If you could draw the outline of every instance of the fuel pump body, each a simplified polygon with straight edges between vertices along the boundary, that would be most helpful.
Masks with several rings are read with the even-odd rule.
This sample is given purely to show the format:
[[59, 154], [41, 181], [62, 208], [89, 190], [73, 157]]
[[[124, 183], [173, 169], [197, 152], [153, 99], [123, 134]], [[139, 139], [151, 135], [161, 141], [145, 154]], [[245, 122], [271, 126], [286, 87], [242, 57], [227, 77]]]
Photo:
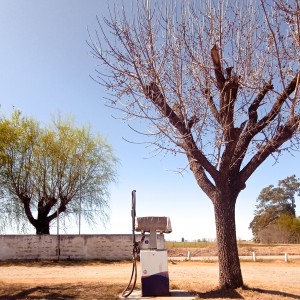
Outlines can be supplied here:
[[170, 293], [168, 267], [168, 257], [167, 250], [157, 250], [141, 250], [140, 255], [141, 277], [141, 288], [143, 297], [154, 296], [169, 296]]
[[[164, 238], [163, 233], [169, 233], [172, 231], [170, 219], [167, 217], [141, 217], [136, 219], [135, 227], [136, 231], [141, 231], [144, 236], [140, 245], [140, 255], [141, 277], [142, 297], [153, 296], [169, 296], [170, 292], [169, 285], [168, 262], [168, 254], [164, 244]], [[149, 234], [144, 234], [149, 231]]]

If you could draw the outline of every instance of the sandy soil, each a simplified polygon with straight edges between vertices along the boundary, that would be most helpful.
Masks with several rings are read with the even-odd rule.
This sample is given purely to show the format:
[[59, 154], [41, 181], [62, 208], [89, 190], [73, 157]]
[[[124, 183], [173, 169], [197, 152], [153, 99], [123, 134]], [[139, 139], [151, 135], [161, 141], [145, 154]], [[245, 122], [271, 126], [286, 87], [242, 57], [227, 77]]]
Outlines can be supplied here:
[[[41, 285], [72, 284], [78, 283], [93, 284], [101, 282], [110, 284], [115, 283], [127, 285], [131, 272], [131, 264], [127, 262], [125, 263], [113, 263], [109, 264], [97, 263], [90, 265], [39, 265], [35, 263], [31, 266], [14, 265], [8, 266], [4, 265], [0, 266], [0, 284]], [[288, 292], [293, 294], [293, 299], [300, 299], [300, 263], [283, 263], [285, 262], [259, 263], [248, 262], [242, 264], [242, 270], [245, 284], [251, 287], [267, 289], [274, 291]], [[201, 284], [201, 286], [210, 288], [218, 284], [218, 263], [203, 263], [202, 262], [170, 262], [169, 267], [169, 272], [171, 288], [183, 287], [187, 289], [193, 289], [193, 286]], [[140, 276], [140, 269], [138, 265], [138, 279]]]
[[[177, 249], [169, 249], [169, 255], [173, 257], [169, 263], [170, 289], [181, 289], [198, 292], [199, 299], [236, 299], [257, 300], [300, 299], [300, 259], [294, 259], [285, 264], [282, 254], [286, 253], [300, 255], [300, 245], [267, 246], [255, 245], [246, 246], [240, 245], [239, 250], [240, 255], [250, 255], [255, 252], [259, 255], [282, 255], [278, 261], [260, 260], [255, 263], [249, 260], [243, 260], [241, 264], [244, 282], [248, 288], [226, 291], [218, 289], [218, 263], [212, 260], [200, 261], [175, 261], [174, 256], [185, 259], [189, 250], [193, 257], [201, 255], [209, 257], [216, 254], [216, 244], [205, 248]], [[90, 262], [29, 262], [25, 263], [0, 263], [0, 300], [26, 300], [30, 299], [49, 300], [70, 299], [74, 300], [91, 299], [115, 299], [127, 285], [131, 272], [131, 263], [127, 262], [112, 263]], [[138, 264], [138, 286], [140, 282], [140, 268]]]

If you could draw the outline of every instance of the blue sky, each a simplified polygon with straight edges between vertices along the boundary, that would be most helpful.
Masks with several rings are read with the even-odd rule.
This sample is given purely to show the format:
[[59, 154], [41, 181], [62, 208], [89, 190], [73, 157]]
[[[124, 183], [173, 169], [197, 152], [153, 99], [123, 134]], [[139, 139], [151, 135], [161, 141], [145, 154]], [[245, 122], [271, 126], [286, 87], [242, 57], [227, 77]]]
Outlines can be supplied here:
[[[200, 189], [191, 173], [180, 175], [173, 171], [186, 165], [186, 159], [182, 157], [163, 156], [151, 158], [150, 150], [141, 145], [130, 144], [123, 139], [138, 140], [138, 138], [125, 123], [112, 117], [116, 113], [104, 105], [104, 97], [108, 95], [103, 88], [90, 79], [89, 75], [93, 75], [98, 62], [90, 56], [86, 41], [88, 37], [87, 26], [92, 31], [97, 29], [96, 15], [100, 16], [107, 14], [106, 1], [62, 0], [0, 0], [0, 96], [1, 112], [8, 116], [14, 108], [19, 109], [26, 115], [31, 116], [45, 124], [49, 123], [52, 117], [59, 113], [64, 116], [72, 115], [79, 126], [90, 124], [93, 131], [104, 135], [112, 146], [121, 162], [119, 169], [119, 182], [111, 187], [111, 218], [107, 228], [99, 227], [93, 231], [86, 227], [82, 228], [82, 233], [131, 233], [131, 190], [137, 189], [137, 216], [156, 215], [165, 215], [171, 218], [173, 232], [166, 237], [169, 240], [215, 238], [215, 232], [213, 207], [210, 201]], [[247, 188], [239, 195], [236, 211], [237, 237], [243, 239], [251, 239], [252, 235], [248, 228], [253, 216], [257, 196], [263, 187], [272, 184], [276, 185], [277, 181], [293, 174], [299, 177], [300, 154], [295, 152], [295, 156], [287, 155], [281, 158], [280, 163], [275, 165], [272, 159], [267, 160], [254, 174], [247, 184]], [[68, 233], [78, 233], [78, 228], [75, 223], [68, 229]], [[297, 214], [300, 215], [300, 204], [297, 198]]]

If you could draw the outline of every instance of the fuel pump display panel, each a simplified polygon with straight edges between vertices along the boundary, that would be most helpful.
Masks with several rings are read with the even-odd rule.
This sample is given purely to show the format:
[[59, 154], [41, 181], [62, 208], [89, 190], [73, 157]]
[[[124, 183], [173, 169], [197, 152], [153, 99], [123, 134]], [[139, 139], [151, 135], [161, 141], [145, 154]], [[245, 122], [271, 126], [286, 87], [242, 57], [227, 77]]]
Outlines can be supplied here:
[[170, 233], [172, 232], [172, 228], [170, 218], [168, 217], [146, 216], [148, 217], [137, 217], [135, 221], [135, 229], [136, 231], [140, 231], [149, 232], [153, 230], [157, 232], [164, 233]]

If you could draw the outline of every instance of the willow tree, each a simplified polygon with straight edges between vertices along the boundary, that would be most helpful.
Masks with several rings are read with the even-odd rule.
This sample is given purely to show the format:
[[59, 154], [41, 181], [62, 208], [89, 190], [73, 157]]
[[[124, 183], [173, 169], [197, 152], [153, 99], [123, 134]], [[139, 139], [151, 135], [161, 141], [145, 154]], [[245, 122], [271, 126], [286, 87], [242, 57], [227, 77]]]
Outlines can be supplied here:
[[0, 228], [4, 229], [9, 226], [26, 229], [30, 223], [36, 230], [36, 234], [50, 234], [50, 226], [59, 215], [64, 214], [72, 219], [83, 218], [90, 224], [107, 221], [108, 213], [109, 186], [116, 178], [115, 166], [117, 161], [110, 146], [100, 136], [92, 135], [88, 128], [76, 128], [71, 120], [55, 120], [51, 126], [43, 128], [35, 121], [26, 117], [22, 117], [19, 112], [15, 112], [11, 118], [1, 117], [0, 122], [0, 163], [1, 167], [0, 182], [3, 191], [0, 206]]
[[99, 27], [95, 35], [90, 34], [89, 46], [93, 55], [101, 63], [94, 78], [110, 91], [108, 105], [122, 112], [128, 120], [140, 118], [148, 125], [147, 130], [134, 129], [143, 134], [157, 150], [181, 153], [187, 157], [189, 166], [199, 186], [211, 200], [214, 206], [219, 262], [219, 287], [235, 288], [243, 285], [236, 240], [235, 205], [239, 194], [246, 186], [246, 182], [258, 167], [270, 156], [277, 158], [285, 150], [292, 150], [298, 146], [299, 120], [299, 50], [295, 37], [276, 3], [252, 0], [150, 1], [133, 1], [131, 7], [124, 5], [118, 8], [111, 6], [108, 18], [98, 19]]

